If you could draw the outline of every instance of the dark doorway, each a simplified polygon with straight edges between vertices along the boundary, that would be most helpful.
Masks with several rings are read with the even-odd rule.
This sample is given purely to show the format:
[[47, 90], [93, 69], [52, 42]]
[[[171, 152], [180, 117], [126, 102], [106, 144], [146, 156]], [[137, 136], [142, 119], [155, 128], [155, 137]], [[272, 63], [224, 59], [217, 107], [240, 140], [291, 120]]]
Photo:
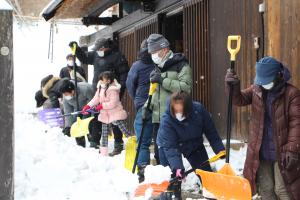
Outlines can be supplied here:
[[168, 39], [170, 43], [170, 47], [173, 52], [178, 53], [182, 53], [184, 52], [183, 45], [183, 13], [182, 11], [178, 11], [180, 12], [166, 14], [163, 18], [162, 23], [162, 31], [164, 36]]

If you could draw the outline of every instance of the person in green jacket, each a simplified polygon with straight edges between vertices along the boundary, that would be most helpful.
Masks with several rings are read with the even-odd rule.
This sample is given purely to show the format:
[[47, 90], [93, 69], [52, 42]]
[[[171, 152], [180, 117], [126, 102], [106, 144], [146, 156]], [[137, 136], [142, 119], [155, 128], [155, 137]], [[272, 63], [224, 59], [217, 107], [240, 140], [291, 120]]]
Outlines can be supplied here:
[[189, 65], [187, 60], [183, 54], [179, 53], [174, 53], [169, 49], [170, 44], [168, 40], [163, 36], [159, 34], [152, 34], [147, 38], [148, 46], [148, 51], [151, 55], [153, 61], [156, 65], [155, 69], [151, 72], [150, 77], [150, 82], [159, 84], [152, 98], [150, 110], [147, 110], [145, 106], [143, 112], [144, 117], [149, 116], [152, 111], [153, 133], [155, 144], [155, 159], [159, 165], [158, 148], [156, 144], [156, 138], [159, 127], [161, 117], [165, 113], [168, 99], [173, 92], [180, 91], [184, 91], [190, 93], [192, 89], [192, 71]]

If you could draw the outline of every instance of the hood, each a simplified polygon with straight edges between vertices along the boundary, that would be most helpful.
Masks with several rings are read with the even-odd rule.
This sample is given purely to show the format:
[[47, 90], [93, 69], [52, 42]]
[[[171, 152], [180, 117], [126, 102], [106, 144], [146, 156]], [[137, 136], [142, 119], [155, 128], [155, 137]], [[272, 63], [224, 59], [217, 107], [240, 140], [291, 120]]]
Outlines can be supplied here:
[[187, 60], [185, 56], [183, 56], [185, 55], [180, 53], [176, 53], [172, 55], [174, 56], [172, 57], [166, 61], [162, 69], [162, 72], [166, 71], [169, 67], [173, 67], [172, 66], [177, 64], [181, 62], [187, 62]]
[[291, 75], [291, 74], [288, 68], [284, 66], [283, 65], [283, 70], [282, 70], [284, 81], [287, 82], [292, 78]]
[[[121, 86], [115, 78], [114, 81], [112, 84], [111, 83], [108, 89], [109, 90], [120, 90], [121, 88]], [[100, 80], [97, 85], [98, 90], [100, 87]]]
[[49, 98], [48, 93], [49, 90], [54, 86], [56, 82], [60, 80], [60, 78], [58, 77], [51, 76], [53, 77], [51, 78], [50, 79], [46, 81], [41, 81], [43, 82], [42, 85], [42, 93], [44, 97]]

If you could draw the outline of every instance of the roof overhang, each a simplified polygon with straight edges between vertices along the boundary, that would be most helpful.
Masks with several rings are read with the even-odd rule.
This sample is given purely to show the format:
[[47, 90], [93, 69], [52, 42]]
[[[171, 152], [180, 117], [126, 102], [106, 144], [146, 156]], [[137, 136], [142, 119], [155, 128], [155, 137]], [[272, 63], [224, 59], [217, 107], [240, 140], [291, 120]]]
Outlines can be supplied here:
[[123, 0], [52, 0], [45, 8], [42, 13], [42, 15], [46, 21], [47, 21], [53, 18], [56, 19], [70, 19], [81, 18], [89, 16], [96, 17], [98, 16], [107, 9], [112, 6], [122, 1]]

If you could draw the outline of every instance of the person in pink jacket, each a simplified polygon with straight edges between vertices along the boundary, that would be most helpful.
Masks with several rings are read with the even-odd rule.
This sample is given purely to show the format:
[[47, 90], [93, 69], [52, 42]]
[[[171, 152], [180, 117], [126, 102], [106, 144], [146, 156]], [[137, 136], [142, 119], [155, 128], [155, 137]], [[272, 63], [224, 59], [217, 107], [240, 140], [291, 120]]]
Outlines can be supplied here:
[[124, 110], [119, 97], [121, 86], [114, 77], [114, 73], [107, 71], [100, 74], [96, 93], [93, 99], [83, 108], [82, 113], [86, 114], [88, 110], [95, 106], [95, 111], [100, 111], [98, 118], [99, 121], [102, 122], [102, 134], [100, 144], [100, 151], [101, 155], [108, 156], [108, 136], [111, 130], [111, 125], [113, 124], [118, 126], [123, 133], [127, 136], [131, 135], [126, 126], [127, 112]]

